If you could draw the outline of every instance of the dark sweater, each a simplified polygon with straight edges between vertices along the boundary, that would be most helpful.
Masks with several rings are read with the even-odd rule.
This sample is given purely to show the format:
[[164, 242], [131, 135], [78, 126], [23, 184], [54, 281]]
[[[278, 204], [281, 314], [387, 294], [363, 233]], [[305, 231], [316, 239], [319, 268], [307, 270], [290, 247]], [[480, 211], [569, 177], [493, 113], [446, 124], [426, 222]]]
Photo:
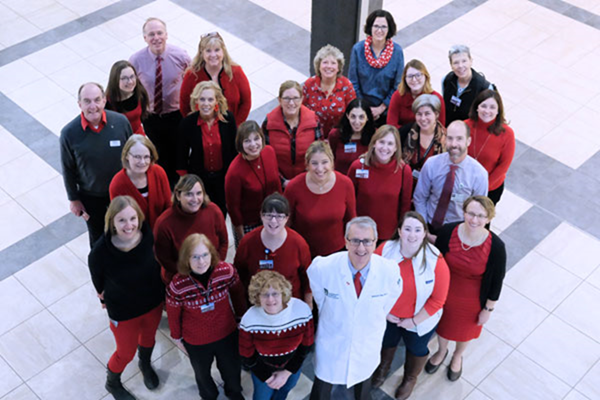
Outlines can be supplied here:
[[[504, 243], [495, 233], [491, 232], [492, 238], [491, 248], [485, 271], [482, 278], [480, 296], [481, 307], [483, 308], [488, 300], [497, 301], [499, 298], [506, 269], [506, 252]], [[453, 230], [462, 222], [457, 222], [444, 225], [438, 232], [435, 245], [444, 256], [449, 250], [449, 243]]]
[[117, 321], [125, 321], [142, 315], [156, 307], [164, 300], [164, 287], [160, 275], [160, 267], [154, 256], [153, 248], [154, 240], [151, 230], [145, 222], [142, 227], [142, 238], [140, 243], [128, 252], [124, 252], [116, 248], [112, 243], [110, 234], [103, 235], [94, 245], [88, 257], [88, 263], [93, 284], [98, 293], [104, 292], [104, 300], [110, 319]]
[[445, 122], [447, 127], [452, 122], [456, 120], [465, 120], [469, 118], [468, 114], [475, 97], [482, 91], [492, 86], [495, 91], [495, 86], [486, 80], [483, 74], [477, 72], [471, 68], [472, 76], [471, 81], [459, 97], [462, 102], [457, 106], [451, 102], [452, 97], [456, 96], [458, 88], [458, 78], [453, 71], [447, 74], [443, 81], [443, 95], [446, 112], [446, 118]]
[[82, 127], [80, 115], [67, 124], [61, 131], [60, 142], [61, 162], [64, 182], [69, 201], [79, 200], [79, 192], [98, 197], [108, 197], [109, 187], [112, 178], [121, 168], [121, 155], [124, 144], [132, 134], [132, 129], [130, 123], [124, 115], [111, 111], [106, 110], [106, 126], [98, 133], [93, 132], [89, 127], [84, 131]]

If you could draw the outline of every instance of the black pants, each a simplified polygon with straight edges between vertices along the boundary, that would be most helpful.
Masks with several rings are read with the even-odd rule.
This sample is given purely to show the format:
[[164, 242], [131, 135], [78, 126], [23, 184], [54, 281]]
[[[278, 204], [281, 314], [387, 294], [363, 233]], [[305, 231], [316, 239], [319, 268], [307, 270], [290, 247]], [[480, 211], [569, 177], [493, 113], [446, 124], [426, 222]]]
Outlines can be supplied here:
[[227, 213], [224, 184], [225, 186], [225, 176], [226, 172], [224, 168], [223, 170], [215, 172], [207, 172], [203, 171], [198, 173], [204, 183], [205, 189], [210, 198], [210, 200], [216, 204], [221, 210], [226, 219]]
[[87, 213], [90, 217], [88, 221], [86, 221], [90, 243], [90, 247], [104, 234], [104, 220], [107, 209], [110, 202], [110, 198], [108, 195], [105, 197], [92, 196], [79, 193], [80, 199]]
[[161, 115], [155, 114], [150, 114], [144, 122], [144, 128], [148, 137], [153, 143], [157, 149], [159, 156], [158, 164], [166, 171], [172, 189], [177, 182], [179, 178], [176, 172], [176, 154], [177, 136], [179, 124], [182, 118], [181, 114], [178, 110], [173, 112]]
[[503, 193], [504, 189], [504, 181], [499, 187], [493, 190], [488, 192], [488, 198], [490, 198], [494, 204], [495, 206], [498, 203]]
[[225, 393], [228, 398], [238, 400], [245, 400], [242, 394], [241, 379], [241, 362], [238, 350], [238, 334], [236, 330], [232, 334], [216, 342], [204, 345], [192, 345], [184, 342], [184, 345], [189, 355], [190, 361], [194, 372], [200, 395], [205, 400], [216, 400], [218, 396], [218, 390], [214, 381], [211, 376], [211, 366], [215, 357], [217, 361], [217, 367], [224, 382]]
[[[334, 385], [330, 383], [320, 380], [316, 375], [310, 395], [310, 400], [330, 400], [332, 391]], [[370, 400], [371, 398], [370, 392], [371, 388], [371, 378], [357, 384], [345, 390], [350, 392], [348, 397], [353, 398], [356, 400]]]

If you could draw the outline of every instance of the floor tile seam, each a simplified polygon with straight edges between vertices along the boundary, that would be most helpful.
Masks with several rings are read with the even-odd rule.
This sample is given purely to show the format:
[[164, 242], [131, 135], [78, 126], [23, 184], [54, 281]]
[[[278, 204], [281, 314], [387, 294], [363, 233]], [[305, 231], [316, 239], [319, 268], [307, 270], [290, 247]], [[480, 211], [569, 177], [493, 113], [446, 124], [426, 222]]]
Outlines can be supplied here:
[[577, 388], [578, 385], [582, 383], [586, 376], [590, 373], [592, 369], [598, 365], [600, 365], [600, 358], [593, 363], [592, 365], [582, 376], [573, 387], [573, 391], [574, 389], [576, 391], [587, 399], [589, 399], [589, 397], [585, 395], [579, 390]]
[[[501, 366], [503, 362], [507, 360], [510, 355], [517, 349], [509, 345], [510, 347], [510, 351], [504, 356], [502, 358], [497, 364], [495, 367], [494, 367], [476, 384], [470, 381], [464, 376], [463, 377], [464, 380], [468, 383], [474, 387], [474, 389], [478, 389], [481, 384], [489, 377], [492, 375], [495, 370]], [[465, 398], [468, 397], [467, 395]]]
[[567, 386], [570, 389], [566, 392], [565, 396], [573, 389], [576, 387], [565, 381], [565, 380], [549, 370], [530, 357], [518, 348], [514, 348], [516, 349], [513, 351], [518, 353], [529, 360], [529, 361], [533, 363], [540, 369], [544, 371], [550, 375], [555, 378], [561, 383]]
[[600, 290], [586, 281], [582, 281], [561, 301], [551, 313], [555, 317], [572, 328], [577, 331], [584, 336], [596, 343], [600, 345], [600, 340], [592, 337], [587, 333], [575, 326], [570, 322], [566, 320], [559, 315], [554, 312], [577, 291], [581, 287], [585, 284], [590, 285], [594, 289], [600, 292]]
[[[584, 281], [588, 278], [582, 278], [568, 269], [559, 264], [539, 251], [537, 249], [541, 243], [540, 241], [540, 244], [539, 244], [530, 251], [536, 252], [535, 253], [551, 263], [555, 266], [559, 267], [562, 270], [573, 276], [581, 281]], [[547, 235], [546, 238], [548, 237]]]
[[564, 11], [560, 11], [548, 4], [542, 1], [530, 0], [529, 1], [537, 5], [579, 22], [596, 29], [600, 29], [599, 28], [587, 22], [587, 20], [581, 20], [571, 15], [567, 14], [567, 11], [572, 10], [588, 15], [588, 19], [595, 16], [598, 17], [599, 15], [592, 12], [586, 9], [562, 0], [554, 0], [558, 3], [568, 6]]
[[[27, 208], [17, 199], [37, 189], [42, 185], [47, 183], [53, 179], [57, 177], [55, 176], [44, 182], [40, 183], [30, 190], [17, 196], [17, 198], [13, 198], [13, 200], [37, 222], [42, 226], [38, 229], [30, 234], [30, 235], [34, 233], [39, 230], [43, 229], [62, 218], [70, 213], [70, 210], [61, 215], [55, 218], [51, 221], [45, 223], [40, 220], [30, 212], [28, 208]], [[0, 252], [0, 253], [5, 249], [1, 249]], [[52, 168], [49, 164], [48, 167]]]
[[[26, 382], [23, 378], [13, 367], [4, 356], [0, 353], [0, 361], [3, 361], [14, 374], [18, 377], [21, 382], [18, 386], [13, 389], [13, 390], [16, 389]], [[9, 393], [13, 391], [11, 390], [11, 391], [2, 396], [2, 398], [6, 396]], [[0, 334], [0, 341], [4, 335], [3, 333], [1, 336]]]
[[[532, 303], [544, 310], [546, 313], [551, 314], [559, 307], [562, 302], [560, 303], [551, 310], [550, 310], [545, 306], [541, 304], [537, 301], [533, 299], [527, 294], [522, 292], [518, 289], [511, 285], [507, 282], [503, 282], [503, 285], [505, 285], [516, 292], [520, 295], [522, 296]], [[573, 292], [576, 289], [572, 289], [574, 290], [568, 294], [563, 300], [563, 301], [567, 299]], [[579, 282], [576, 287], [577, 288], [581, 282]]]

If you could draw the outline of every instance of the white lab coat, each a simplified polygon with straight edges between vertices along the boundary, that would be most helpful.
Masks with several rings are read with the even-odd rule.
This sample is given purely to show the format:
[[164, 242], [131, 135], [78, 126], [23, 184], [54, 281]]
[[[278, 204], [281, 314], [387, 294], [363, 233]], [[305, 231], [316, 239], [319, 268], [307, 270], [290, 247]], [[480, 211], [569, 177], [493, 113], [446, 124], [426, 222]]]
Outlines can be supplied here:
[[316, 334], [315, 373], [319, 379], [332, 384], [345, 384], [348, 388], [368, 379], [380, 363], [380, 353], [386, 325], [386, 317], [400, 295], [402, 290], [402, 282], [399, 269], [396, 263], [375, 254], [371, 256], [370, 267], [360, 298], [357, 299], [347, 252], [343, 251], [326, 257], [316, 257], [307, 271], [313, 295], [319, 311], [318, 329]]

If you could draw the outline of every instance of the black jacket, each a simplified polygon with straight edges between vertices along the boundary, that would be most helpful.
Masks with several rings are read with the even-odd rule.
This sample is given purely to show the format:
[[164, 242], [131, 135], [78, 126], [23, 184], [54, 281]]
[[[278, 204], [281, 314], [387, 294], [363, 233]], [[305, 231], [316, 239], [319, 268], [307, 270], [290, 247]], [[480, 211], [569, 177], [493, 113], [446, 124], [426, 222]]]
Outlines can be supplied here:
[[445, 104], [446, 114], [446, 127], [454, 120], [465, 120], [469, 118], [469, 112], [472, 104], [476, 96], [482, 91], [491, 87], [495, 90], [497, 90], [495, 86], [486, 80], [483, 74], [479, 73], [471, 68], [472, 78], [469, 84], [459, 97], [461, 101], [460, 106], [457, 106], [451, 102], [452, 97], [456, 95], [458, 88], [458, 78], [453, 71], [447, 74], [443, 81], [443, 96]]

